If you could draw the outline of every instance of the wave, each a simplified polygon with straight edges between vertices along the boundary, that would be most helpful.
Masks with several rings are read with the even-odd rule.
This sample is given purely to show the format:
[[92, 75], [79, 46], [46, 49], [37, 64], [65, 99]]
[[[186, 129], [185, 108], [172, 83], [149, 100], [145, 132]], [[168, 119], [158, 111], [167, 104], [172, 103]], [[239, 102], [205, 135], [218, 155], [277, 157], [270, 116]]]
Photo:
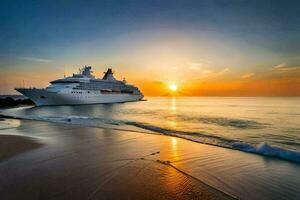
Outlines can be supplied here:
[[156, 126], [150, 125], [134, 122], [127, 122], [127, 124], [133, 125], [142, 128], [168, 135], [182, 138], [194, 141], [195, 142], [217, 146], [231, 149], [238, 150], [250, 153], [253, 153], [265, 156], [273, 157], [293, 162], [300, 163], [300, 151], [296, 151], [285, 149], [267, 144], [266, 142], [262, 142], [257, 145], [251, 144], [244, 142], [236, 140], [229, 139], [217, 136], [205, 134], [206, 133], [192, 132], [178, 131], [169, 129], [161, 128]]
[[[206, 124], [210, 124], [227, 127], [232, 127], [242, 129], [259, 129], [263, 128], [267, 125], [270, 125], [265, 123], [260, 123], [256, 121], [247, 119], [240, 119], [224, 117], [217, 117], [202, 115], [195, 116], [191, 116], [176, 114], [176, 118], [181, 120], [184, 121], [194, 122], [198, 122]], [[173, 115], [162, 113], [156, 113], [152, 111], [142, 111], [130, 110], [130, 112], [124, 113], [122, 114], [130, 114], [147, 115], [151, 116], [161, 114], [163, 118], [172, 118], [175, 116]]]
[[290, 161], [300, 163], [300, 152], [298, 151], [294, 151], [285, 149], [278, 147], [272, 146], [264, 142], [263, 142], [255, 146], [245, 143], [235, 143], [233, 144], [233, 148], [239, 150], [247, 152], [254, 153], [266, 156], [274, 157]]
[[[224, 117], [216, 117], [204, 115], [188, 116], [186, 115], [176, 114], [176, 118], [181, 120], [183, 121], [198, 122], [206, 124], [214, 124], [220, 126], [228, 127], [232, 127], [242, 129], [259, 129], [263, 128], [267, 125], [270, 125], [265, 123], [260, 123], [256, 121], [247, 119], [240, 119]], [[155, 111], [151, 111], [139, 110], [132, 109], [132, 110], [128, 111], [130, 110], [123, 111], [123, 114], [140, 115], [146, 115], [150, 116], [157, 115], [162, 115], [163, 118], [172, 118], [175, 116], [168, 113], [164, 113], [160, 112], [161, 113], [156, 113]]]
[[[183, 136], [190, 136], [199, 137], [199, 139], [212, 139], [224, 142], [225, 145], [227, 142], [232, 142], [235, 140], [232, 140], [217, 136], [207, 134], [203, 132], [193, 132], [181, 131], [159, 127], [152, 125], [144, 123], [134, 122], [130, 122], [128, 121], [123, 123], [134, 126], [148, 130], [153, 131], [166, 135], [182, 137], [183, 139]], [[205, 141], [201, 142], [204, 143], [204, 142]]]
[[300, 151], [295, 151], [286, 149], [271, 145], [265, 142], [262, 142], [257, 145], [248, 143], [241, 141], [218, 136], [209, 134], [204, 132], [196, 132], [182, 131], [164, 128], [149, 124], [134, 121], [116, 120], [112, 119], [96, 118], [92, 118], [84, 116], [78, 116], [74, 115], [70, 116], [62, 116], [58, 117], [46, 116], [40, 117], [24, 116], [2, 115], [5, 117], [17, 118], [22, 119], [27, 119], [60, 123], [76, 124], [96, 127], [103, 128], [115, 128], [119, 130], [133, 131], [124, 125], [140, 128], [149, 132], [133, 130], [136, 132], [149, 133], [153, 133], [177, 137], [189, 140], [194, 142], [232, 149], [255, 154], [277, 158], [297, 163], [300, 163]]
[[218, 117], [200, 116], [191, 117], [187, 116], [178, 116], [182, 119], [186, 121], [195, 121], [207, 124], [216, 124], [220, 126], [228, 126], [236, 128], [247, 129], [258, 129], [263, 128], [263, 127], [268, 124], [261, 123], [251, 120], [239, 119], [235, 119], [223, 117]]

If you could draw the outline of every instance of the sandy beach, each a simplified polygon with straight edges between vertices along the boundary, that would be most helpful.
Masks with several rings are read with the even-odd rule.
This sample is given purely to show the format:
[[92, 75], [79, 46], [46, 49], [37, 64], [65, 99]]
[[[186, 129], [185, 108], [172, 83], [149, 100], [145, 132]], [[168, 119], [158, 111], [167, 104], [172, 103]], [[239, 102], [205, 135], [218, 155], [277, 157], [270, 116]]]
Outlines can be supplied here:
[[[7, 143], [0, 148], [18, 149], [17, 153], [12, 151], [5, 155], [7, 159], [0, 161], [0, 189], [1, 199], [233, 199], [237, 197], [243, 199], [252, 199], [259, 196], [266, 200], [271, 195], [278, 199], [286, 199], [286, 191], [289, 191], [289, 199], [297, 199], [299, 194], [298, 177], [289, 176], [298, 172], [299, 166], [278, 160], [265, 158], [255, 155], [208, 145], [199, 144], [186, 140], [173, 137], [107, 129], [95, 128], [73, 125], [25, 120], [16, 120], [10, 119], [5, 121], [6, 127], [0, 130], [2, 144]], [[284, 173], [289, 180], [285, 182], [278, 182], [277, 176]], [[274, 187], [267, 186], [260, 178], [268, 181], [272, 178]], [[275, 163], [282, 168], [273, 167]], [[248, 186], [255, 184], [254, 189]], [[262, 176], [262, 172], [268, 175]], [[280, 187], [280, 191], [275, 192]]]
[[[108, 130], [30, 121], [21, 121], [21, 127], [14, 129], [5, 129], [0, 131], [1, 134], [9, 133], [6, 135], [0, 135], [1, 158], [0, 165], [0, 191], [2, 199], [233, 199], [233, 197], [206, 184], [200, 180], [181, 171], [171, 164], [167, 159], [162, 147], [173, 143], [167, 138], [158, 136], [162, 142], [157, 146], [145, 146], [143, 142], [149, 135], [136, 135], [128, 132], [124, 135], [114, 131]], [[9, 134], [24, 134], [24, 132], [36, 138], [37, 142], [25, 136]]]
[[27, 137], [22, 136], [10, 135], [0, 135], [0, 162], [4, 160], [30, 150], [37, 148], [41, 146], [41, 144]]

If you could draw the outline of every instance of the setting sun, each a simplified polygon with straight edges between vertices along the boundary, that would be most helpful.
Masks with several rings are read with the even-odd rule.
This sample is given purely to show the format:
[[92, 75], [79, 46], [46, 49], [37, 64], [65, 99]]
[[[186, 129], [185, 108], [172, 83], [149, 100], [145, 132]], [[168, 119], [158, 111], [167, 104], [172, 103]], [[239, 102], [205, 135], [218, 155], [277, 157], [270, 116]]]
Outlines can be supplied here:
[[169, 87], [169, 89], [172, 91], [176, 91], [177, 89], [177, 85], [173, 83], [174, 84], [170, 84]]

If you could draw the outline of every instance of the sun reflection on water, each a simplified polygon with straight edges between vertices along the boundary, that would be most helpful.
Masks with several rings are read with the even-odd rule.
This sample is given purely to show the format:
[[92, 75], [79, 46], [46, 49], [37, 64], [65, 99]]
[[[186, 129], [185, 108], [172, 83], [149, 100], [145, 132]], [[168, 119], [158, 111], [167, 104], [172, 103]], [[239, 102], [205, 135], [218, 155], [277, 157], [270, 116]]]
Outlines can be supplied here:
[[172, 156], [173, 158], [177, 158], [178, 156], [177, 138], [173, 137], [171, 139], [171, 150]]
[[172, 111], [176, 111], [176, 97], [172, 97], [171, 100], [171, 109]]

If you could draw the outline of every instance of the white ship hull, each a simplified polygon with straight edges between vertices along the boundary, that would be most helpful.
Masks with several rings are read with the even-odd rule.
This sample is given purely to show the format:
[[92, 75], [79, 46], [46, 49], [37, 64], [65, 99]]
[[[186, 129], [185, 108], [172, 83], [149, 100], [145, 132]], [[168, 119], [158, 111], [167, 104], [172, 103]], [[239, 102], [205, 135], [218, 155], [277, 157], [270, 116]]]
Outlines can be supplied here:
[[111, 103], [118, 103], [136, 101], [142, 100], [143, 96], [142, 94], [113, 93], [105, 94], [99, 92], [95, 92], [91, 91], [92, 92], [82, 91], [81, 93], [61, 92], [54, 92], [46, 90], [47, 89], [16, 88], [16, 90], [32, 100], [37, 106], [54, 105], [71, 105], [88, 104]]

